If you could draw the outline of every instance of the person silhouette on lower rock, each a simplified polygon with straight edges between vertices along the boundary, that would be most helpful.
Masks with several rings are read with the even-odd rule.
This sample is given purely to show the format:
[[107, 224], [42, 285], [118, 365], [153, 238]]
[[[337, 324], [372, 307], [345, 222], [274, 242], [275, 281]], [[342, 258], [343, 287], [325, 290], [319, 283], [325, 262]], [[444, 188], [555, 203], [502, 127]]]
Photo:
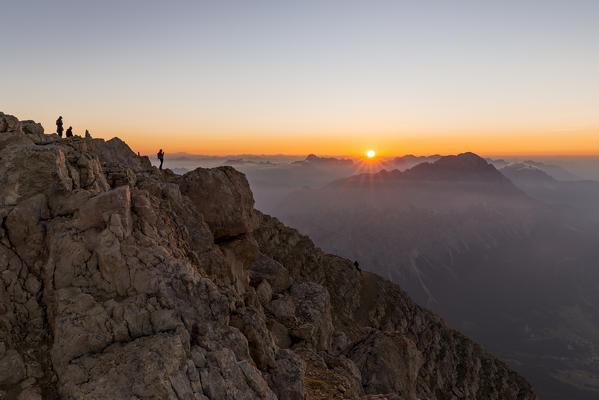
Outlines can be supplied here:
[[159, 169], [162, 170], [163, 163], [164, 159], [164, 153], [162, 149], [160, 149], [157, 155], [158, 159], [160, 160], [160, 164]]

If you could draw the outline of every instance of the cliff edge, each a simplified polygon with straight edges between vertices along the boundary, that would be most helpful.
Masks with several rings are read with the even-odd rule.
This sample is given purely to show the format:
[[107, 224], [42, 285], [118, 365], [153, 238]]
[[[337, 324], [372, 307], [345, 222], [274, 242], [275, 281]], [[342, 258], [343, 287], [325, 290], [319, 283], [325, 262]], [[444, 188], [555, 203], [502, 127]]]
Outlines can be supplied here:
[[67, 138], [44, 134], [41, 125], [0, 113], [0, 398], [25, 400], [44, 399], [381, 399], [398, 400], [433, 399], [536, 400], [530, 385], [502, 362], [459, 333], [448, 328], [441, 318], [414, 304], [399, 287], [375, 275], [357, 271], [349, 260], [323, 253], [308, 238], [253, 208], [253, 196], [245, 176], [232, 168], [198, 169], [181, 176], [152, 167], [147, 157], [138, 157], [120, 139]]

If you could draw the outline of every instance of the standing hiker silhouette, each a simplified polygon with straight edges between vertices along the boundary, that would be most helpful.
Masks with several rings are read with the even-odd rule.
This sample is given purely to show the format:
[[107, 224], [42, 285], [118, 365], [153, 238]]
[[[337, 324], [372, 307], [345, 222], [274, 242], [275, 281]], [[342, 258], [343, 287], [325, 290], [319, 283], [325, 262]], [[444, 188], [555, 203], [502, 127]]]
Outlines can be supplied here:
[[160, 164], [159, 169], [161, 170], [163, 165], [164, 157], [164, 153], [162, 149], [160, 149], [157, 155], [158, 159], [160, 160]]
[[63, 126], [62, 115], [61, 117], [60, 115], [56, 121], [57, 128], [57, 132], [60, 137], [62, 137], [63, 130]]

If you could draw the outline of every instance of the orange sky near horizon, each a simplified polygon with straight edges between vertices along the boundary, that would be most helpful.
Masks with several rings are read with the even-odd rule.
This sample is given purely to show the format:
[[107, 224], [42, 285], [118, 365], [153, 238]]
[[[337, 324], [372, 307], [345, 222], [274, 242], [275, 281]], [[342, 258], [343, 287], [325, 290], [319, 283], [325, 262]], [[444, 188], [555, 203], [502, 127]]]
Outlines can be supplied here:
[[379, 135], [372, 133], [355, 134], [346, 136], [326, 134], [281, 135], [261, 134], [242, 135], [230, 134], [165, 135], [159, 134], [138, 135], [125, 133], [117, 135], [127, 142], [134, 150], [146, 154], [153, 154], [160, 148], [169, 153], [184, 152], [192, 154], [219, 155], [244, 154], [274, 154], [303, 155], [311, 153], [335, 156], [362, 156], [367, 150], [374, 149], [377, 153], [377, 157], [383, 157], [410, 154], [422, 155], [439, 154], [456, 154], [469, 151], [489, 156], [532, 155], [599, 155], [599, 130], [581, 131], [557, 134], [535, 133], [509, 134], [495, 133], [483, 135], [454, 134], [448, 135], [415, 135], [411, 134]]
[[[135, 151], [144, 154], [155, 154], [160, 147], [167, 153], [183, 152], [193, 154], [217, 155], [252, 154], [272, 154], [305, 155], [310, 153], [334, 156], [363, 156], [368, 149], [376, 150], [377, 157], [384, 157], [411, 154], [421, 155], [440, 154], [456, 154], [469, 151], [486, 156], [551, 155], [599, 155], [599, 128], [586, 127], [582, 128], [533, 130], [531, 126], [520, 129], [506, 127], [502, 130], [482, 127], [478, 131], [471, 127], [458, 130], [436, 131], [430, 130], [410, 131], [385, 129], [370, 131], [363, 127], [319, 131], [316, 127], [308, 127], [311, 131], [300, 131], [289, 127], [276, 131], [268, 126], [262, 131], [257, 128], [223, 127], [216, 126], [194, 130], [193, 123], [165, 124], [165, 130], [156, 126], [130, 125], [121, 120], [118, 126], [112, 127], [90, 118], [92, 123], [85, 126], [83, 120], [66, 121], [74, 126], [74, 133], [80, 133], [89, 128], [93, 136], [108, 139], [117, 136], [124, 140]], [[43, 124], [46, 126], [54, 121]]]
[[[108, 139], [116, 136], [122, 139], [136, 152], [147, 155], [153, 155], [162, 147], [167, 154], [180, 152], [208, 155], [261, 154], [282, 154], [302, 156], [312, 153], [320, 155], [362, 157], [369, 148], [375, 150], [378, 157], [384, 157], [404, 155], [456, 154], [469, 151], [486, 156], [512, 156], [537, 155], [541, 156], [580, 155], [599, 155], [599, 125], [577, 126], [564, 123], [561, 128], [550, 128], [551, 122], [539, 127], [532, 124], [501, 124], [497, 123], [469, 125], [463, 123], [449, 129], [444, 130], [439, 126], [421, 124], [410, 129], [404, 126], [396, 129], [387, 128], [381, 124], [375, 125], [369, 131], [367, 123], [342, 125], [321, 124], [325, 127], [320, 130], [318, 124], [280, 124], [282, 128], [265, 124], [248, 125], [244, 128], [241, 124], [218, 125], [214, 123], [203, 124], [199, 121], [178, 119], [171, 121], [162, 116], [156, 120], [150, 120], [142, 115], [134, 115], [130, 118], [108, 121], [102, 116], [110, 113], [71, 113], [67, 111], [64, 115], [65, 127], [73, 126], [74, 133], [81, 135], [88, 128], [93, 137]], [[22, 110], [8, 111], [21, 119], [33, 119], [42, 123], [47, 133], [55, 131], [55, 116], [44, 108], [41, 119], [27, 111], [27, 104], [23, 104]]]

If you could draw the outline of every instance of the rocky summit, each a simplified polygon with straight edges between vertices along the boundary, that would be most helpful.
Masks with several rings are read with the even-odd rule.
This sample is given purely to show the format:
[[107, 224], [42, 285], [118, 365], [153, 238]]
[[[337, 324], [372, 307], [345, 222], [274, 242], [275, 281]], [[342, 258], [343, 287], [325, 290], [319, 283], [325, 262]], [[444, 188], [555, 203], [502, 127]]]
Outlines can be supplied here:
[[44, 134], [41, 125], [0, 113], [0, 399], [32, 400], [37, 399], [340, 399], [447, 400], [451, 399], [518, 400], [537, 399], [529, 384], [502, 362], [459, 333], [448, 328], [441, 318], [413, 303], [401, 288], [371, 273], [357, 271], [349, 260], [321, 252], [307, 237], [254, 209], [252, 192], [244, 175], [229, 167], [197, 169], [182, 176], [152, 167], [148, 158], [138, 156], [120, 139], [60, 138], [55, 134]]

